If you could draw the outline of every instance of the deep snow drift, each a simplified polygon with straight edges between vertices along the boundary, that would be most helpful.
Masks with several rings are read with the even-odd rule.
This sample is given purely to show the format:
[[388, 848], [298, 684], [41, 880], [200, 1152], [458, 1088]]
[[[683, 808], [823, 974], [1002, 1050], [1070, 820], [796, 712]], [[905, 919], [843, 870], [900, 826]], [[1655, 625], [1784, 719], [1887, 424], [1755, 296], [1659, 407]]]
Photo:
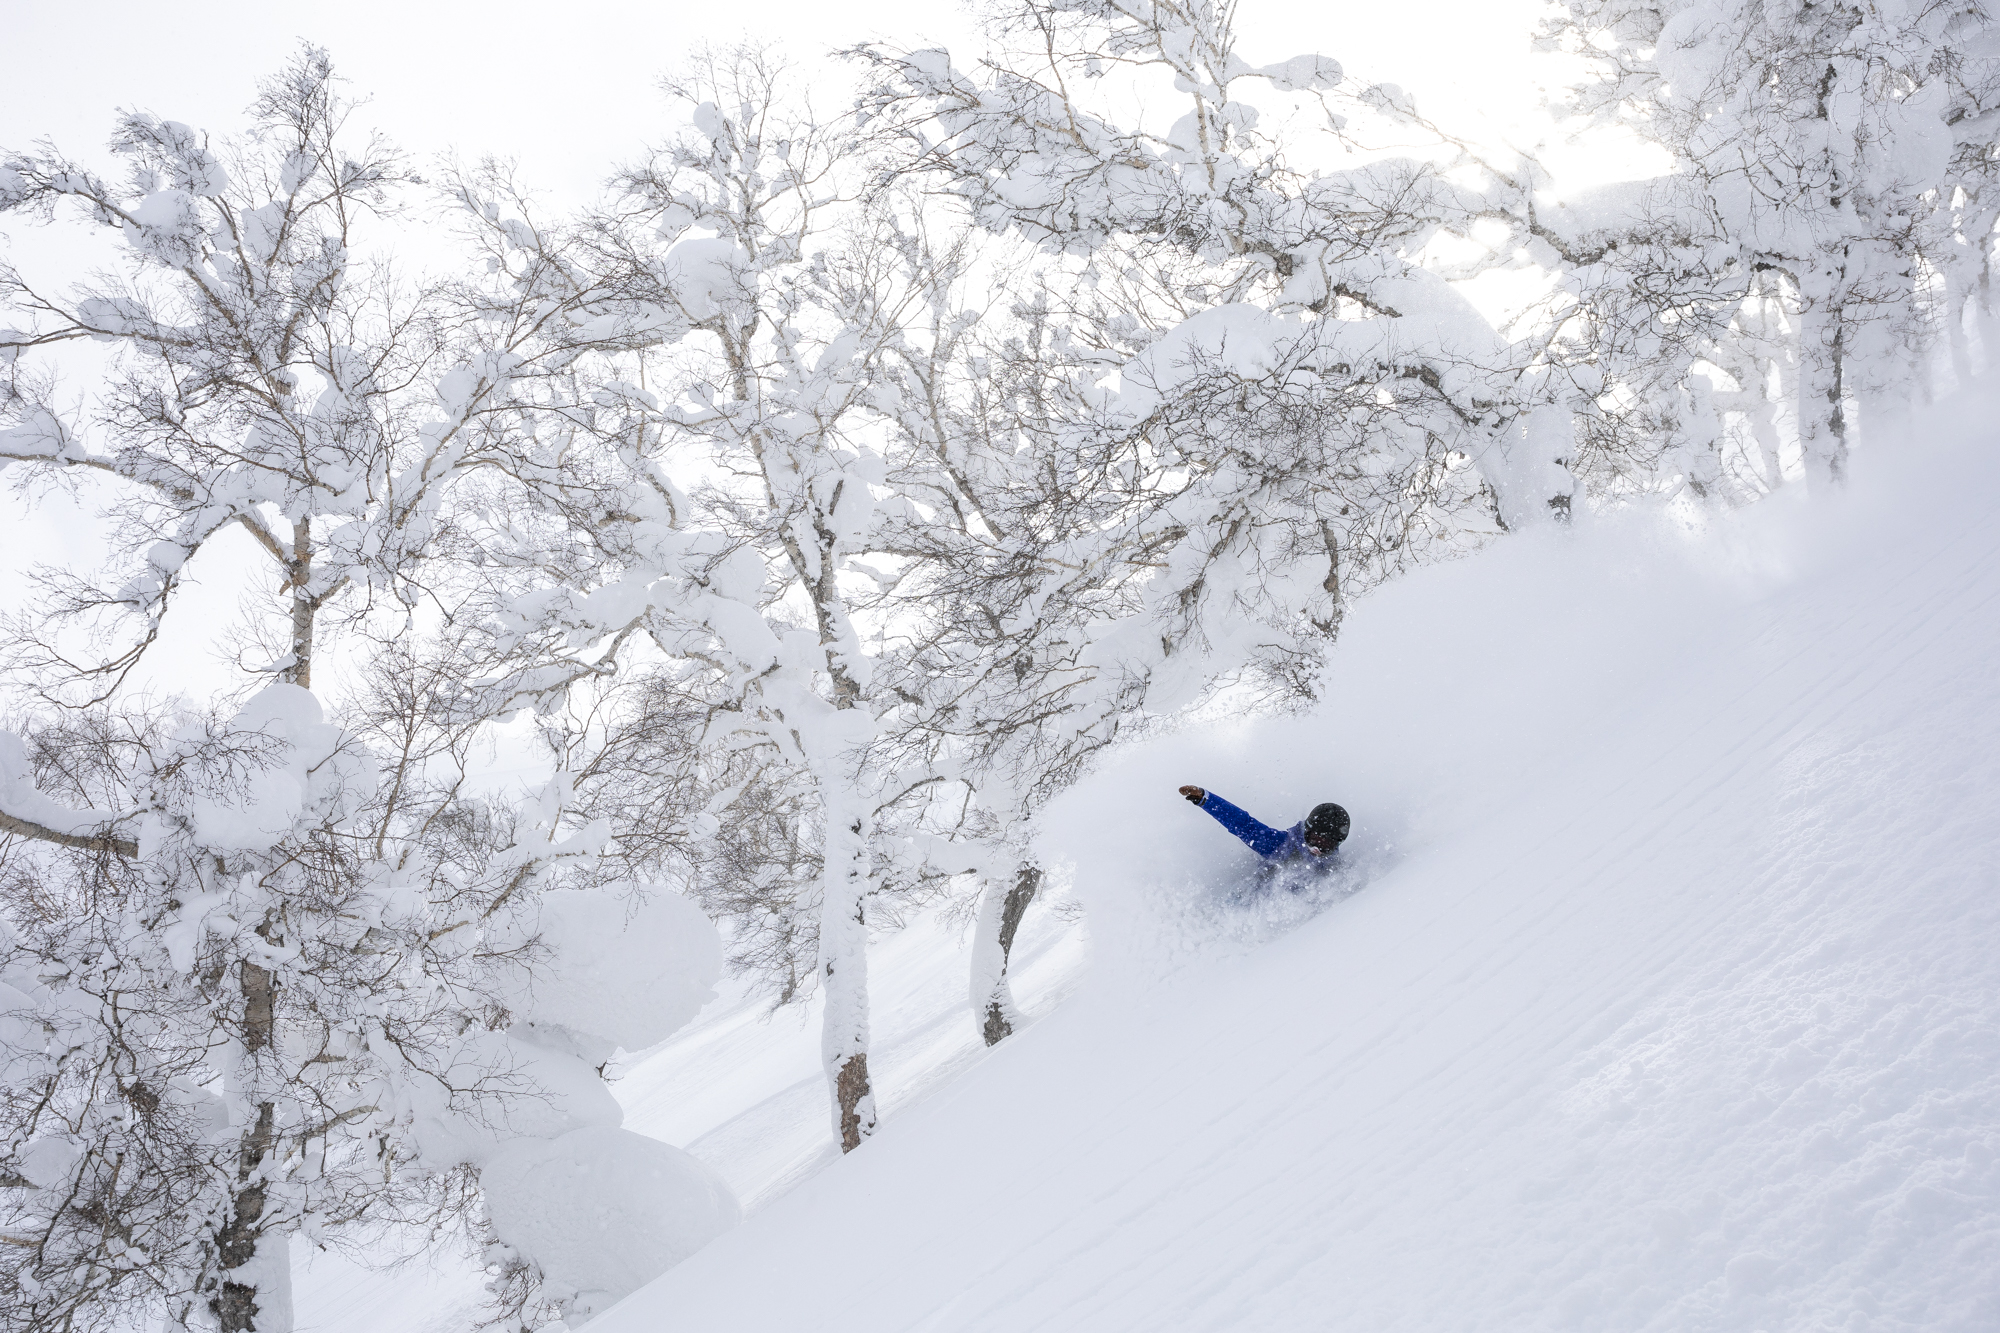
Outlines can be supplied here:
[[[1956, 427], [1978, 447], [1902, 446], [1860, 459], [1851, 493], [1833, 503], [1781, 497], [1688, 541], [1664, 520], [1630, 518], [1566, 536], [1510, 539], [1478, 558], [1411, 578], [1356, 609], [1323, 707], [1313, 719], [1200, 728], [1132, 751], [1065, 800], [1045, 832], [1087, 908], [1096, 956], [1079, 994], [833, 1164], [590, 1325], [594, 1333], [672, 1330], [1516, 1330], [1991, 1329], [2000, 1325], [2000, 708], [1993, 696], [2000, 639], [2000, 476], [1980, 402], [1960, 402]], [[1336, 902], [1231, 904], [1221, 892], [1246, 862], [1220, 829], [1173, 794], [1181, 781], [1209, 786], [1275, 823], [1329, 798], [1354, 811], [1357, 892]]]

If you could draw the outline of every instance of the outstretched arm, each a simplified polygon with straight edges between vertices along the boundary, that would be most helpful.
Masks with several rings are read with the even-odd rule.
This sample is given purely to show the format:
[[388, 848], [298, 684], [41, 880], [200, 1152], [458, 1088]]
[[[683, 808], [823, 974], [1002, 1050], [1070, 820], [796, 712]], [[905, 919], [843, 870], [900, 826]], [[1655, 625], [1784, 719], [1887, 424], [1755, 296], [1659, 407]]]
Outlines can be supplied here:
[[1240, 808], [1216, 795], [1198, 788], [1183, 787], [1181, 792], [1192, 802], [1196, 803], [1259, 856], [1269, 858], [1283, 847], [1287, 836], [1285, 832], [1265, 825]]

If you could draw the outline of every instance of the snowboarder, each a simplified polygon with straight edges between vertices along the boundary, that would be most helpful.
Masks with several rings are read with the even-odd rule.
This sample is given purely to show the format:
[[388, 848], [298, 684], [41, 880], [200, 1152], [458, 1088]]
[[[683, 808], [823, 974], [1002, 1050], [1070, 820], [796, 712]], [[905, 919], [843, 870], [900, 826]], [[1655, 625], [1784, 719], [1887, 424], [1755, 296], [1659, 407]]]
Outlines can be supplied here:
[[1301, 861], [1317, 869], [1324, 865], [1348, 835], [1350, 824], [1348, 813], [1337, 803], [1316, 804], [1304, 820], [1284, 831], [1265, 825], [1240, 808], [1199, 786], [1185, 785], [1178, 789], [1183, 797], [1214, 817], [1219, 823], [1272, 866]]

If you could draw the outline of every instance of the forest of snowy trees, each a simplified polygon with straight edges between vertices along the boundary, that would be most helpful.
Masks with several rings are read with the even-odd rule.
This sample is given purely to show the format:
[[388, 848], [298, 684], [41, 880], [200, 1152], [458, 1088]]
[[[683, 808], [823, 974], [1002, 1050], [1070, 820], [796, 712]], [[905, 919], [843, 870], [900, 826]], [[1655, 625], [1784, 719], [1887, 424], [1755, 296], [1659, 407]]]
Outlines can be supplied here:
[[[394, 1227], [459, 1237], [486, 1261], [496, 1323], [589, 1317], [524, 1220], [566, 1154], [646, 1176], [689, 1250], [737, 1216], [726, 1189], [690, 1157], [618, 1128], [600, 1073], [690, 1020], [725, 967], [756, 978], [776, 1005], [824, 997], [823, 1061], [833, 1135], [851, 1151], [876, 1129], [868, 1005], [869, 943], [927, 904], [957, 903], [977, 933], [967, 1019], [993, 1044], [1015, 1029], [1008, 951], [1041, 886], [1035, 816], [1111, 745], [1215, 706], [1276, 712], [1313, 702], [1348, 605], [1406, 570], [1616, 506], [1738, 507], [1785, 487], [1832, 488], [1883, 422], [1988, 365], [2000, 180], [2000, 51], [1981, 0], [1568, 0], [1520, 42], [1564, 53], [1581, 75], [1557, 108], [1567, 132], [1619, 135], [1666, 166], [1642, 179], [1572, 190], [1527, 152], [1478, 142], [1320, 53], [1238, 53], [1232, 5], [1201, 0], [986, 0], [984, 50], [703, 51], [668, 75], [665, 136], [582, 212], [549, 212], [506, 162], [418, 164], [363, 128], [329, 54], [309, 47], [257, 86], [244, 125], [194, 127], [138, 110], [117, 113], [105, 167], [12, 125], [0, 161], [5, 226], [111, 229], [123, 259], [101, 272], [0, 272], [0, 465], [29, 498], [67, 489], [107, 516], [118, 541], [94, 570], [10, 569], [33, 593], [0, 635], [0, 1330], [293, 1327], [284, 1245]], [[181, 624], [191, 570], [255, 559], [259, 593], [228, 623]], [[167, 698], [140, 685], [166, 633], [211, 645], [206, 692]], [[518, 791], [479, 779], [496, 737], [536, 747], [538, 778]], [[457, 266], [403, 258], [398, 240], [419, 233]]]

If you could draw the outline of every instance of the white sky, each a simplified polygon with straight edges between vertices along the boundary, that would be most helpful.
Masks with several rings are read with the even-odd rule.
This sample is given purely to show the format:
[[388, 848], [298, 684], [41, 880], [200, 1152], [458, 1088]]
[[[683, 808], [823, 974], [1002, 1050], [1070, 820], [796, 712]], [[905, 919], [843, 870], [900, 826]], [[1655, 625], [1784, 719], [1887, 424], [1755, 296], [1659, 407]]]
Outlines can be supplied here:
[[[975, 28], [961, 7], [946, 0], [877, 0], [867, 5], [820, 3], [657, 5], [588, 0], [561, 5], [360, 2], [305, 8], [226, 0], [184, 6], [128, 0], [16, 0], [7, 18], [8, 76], [0, 82], [0, 147], [22, 147], [47, 136], [72, 155], [100, 164], [114, 108], [134, 106], [220, 134], [238, 131], [257, 79], [280, 66], [302, 38], [326, 46], [355, 92], [373, 98], [365, 115], [422, 162], [450, 149], [469, 159], [490, 153], [518, 158], [524, 180], [548, 192], [552, 204], [581, 204], [613, 166], [671, 129], [656, 79], [692, 46], [748, 38], [780, 41], [808, 78], [830, 48], [865, 40], [950, 47], [967, 61], [976, 51]], [[1538, 110], [1548, 62], [1529, 53], [1530, 34], [1546, 7], [1533, 0], [1440, 0], [1424, 6], [1241, 0], [1239, 53], [1257, 65], [1312, 51], [1335, 57], [1356, 77], [1401, 83], [1432, 118], [1472, 137], [1532, 146], [1550, 134]], [[36, 562], [94, 563], [105, 537], [84, 509], [55, 496], [29, 504], [6, 492], [0, 477], [0, 609], [20, 604], [21, 571]], [[185, 687], [212, 669], [194, 629], [234, 613], [244, 567], [259, 559], [245, 536], [237, 553], [225, 543], [189, 570], [206, 582], [176, 615], [189, 641], [161, 656], [153, 675], [163, 688]], [[9, 217], [0, 221], [0, 249], [33, 273], [73, 267], [90, 252]], [[1595, 176], [1601, 164], [1550, 143], [1543, 151], [1552, 165]]]

